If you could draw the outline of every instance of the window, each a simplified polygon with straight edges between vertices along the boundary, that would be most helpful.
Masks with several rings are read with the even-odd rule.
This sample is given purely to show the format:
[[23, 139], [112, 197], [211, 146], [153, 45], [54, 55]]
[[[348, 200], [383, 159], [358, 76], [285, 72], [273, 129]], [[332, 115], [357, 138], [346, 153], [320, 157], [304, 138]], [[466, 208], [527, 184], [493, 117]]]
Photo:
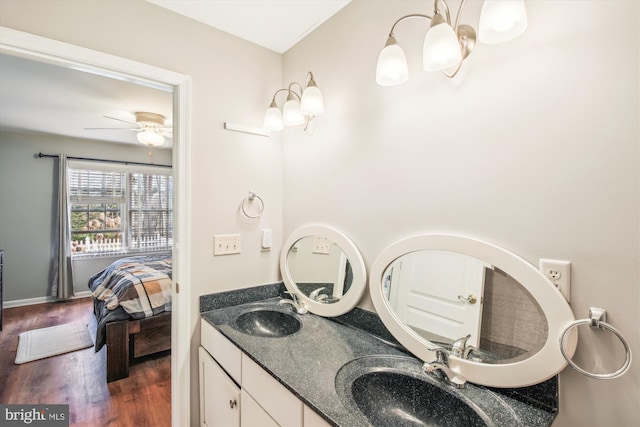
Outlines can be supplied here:
[[173, 197], [171, 176], [163, 175], [136, 173], [130, 173], [129, 178], [129, 204], [128, 215], [131, 247], [138, 249], [145, 249], [149, 247], [158, 247], [167, 248], [171, 246], [173, 221], [172, 204]]
[[70, 237], [72, 254], [102, 254], [143, 251], [170, 250], [173, 242], [173, 218], [172, 205], [173, 197], [172, 178], [170, 169], [159, 167], [125, 165], [71, 161], [68, 168], [68, 193], [69, 197], [71, 233]]

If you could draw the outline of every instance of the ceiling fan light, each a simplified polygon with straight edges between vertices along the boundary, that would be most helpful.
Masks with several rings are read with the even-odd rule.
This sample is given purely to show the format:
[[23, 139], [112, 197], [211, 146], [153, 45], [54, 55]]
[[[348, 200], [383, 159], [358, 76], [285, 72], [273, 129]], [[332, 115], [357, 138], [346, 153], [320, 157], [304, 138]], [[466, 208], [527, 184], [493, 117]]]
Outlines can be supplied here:
[[[423, 46], [423, 69], [426, 71], [441, 71], [458, 65], [462, 60], [462, 52], [458, 38], [452, 27], [445, 22], [441, 22], [431, 27], [426, 34]], [[433, 21], [437, 22], [436, 17], [441, 15], [437, 13]]]
[[408, 80], [408, 65], [406, 56], [403, 50], [397, 43], [394, 37], [390, 36], [387, 41], [385, 46], [379, 54], [376, 71], [376, 83], [381, 86], [394, 86], [402, 84]]
[[149, 112], [136, 112], [135, 115], [136, 119], [136, 123], [142, 126], [156, 126], [160, 127], [165, 125], [165, 116], [161, 114]]
[[485, 0], [481, 12], [479, 23], [479, 39], [482, 43], [489, 44], [494, 44], [504, 42], [512, 39], [523, 33], [526, 29], [528, 24], [527, 19], [527, 15], [524, 0]]
[[161, 146], [164, 142], [164, 137], [153, 130], [149, 129], [145, 129], [137, 134], [137, 140], [141, 143], [146, 145], [150, 147], [154, 147]]

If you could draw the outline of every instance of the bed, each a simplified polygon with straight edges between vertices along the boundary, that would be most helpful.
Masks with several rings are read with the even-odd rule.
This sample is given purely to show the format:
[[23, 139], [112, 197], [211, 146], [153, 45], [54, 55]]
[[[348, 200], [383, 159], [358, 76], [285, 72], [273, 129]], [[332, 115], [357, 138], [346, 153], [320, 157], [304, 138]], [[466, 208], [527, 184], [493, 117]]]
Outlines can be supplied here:
[[128, 377], [130, 362], [136, 358], [170, 350], [171, 336], [172, 259], [170, 254], [157, 254], [127, 257], [117, 260], [108, 267], [92, 276], [88, 284], [94, 298], [94, 310], [97, 320], [95, 351], [100, 351], [106, 344], [106, 377], [108, 382]]

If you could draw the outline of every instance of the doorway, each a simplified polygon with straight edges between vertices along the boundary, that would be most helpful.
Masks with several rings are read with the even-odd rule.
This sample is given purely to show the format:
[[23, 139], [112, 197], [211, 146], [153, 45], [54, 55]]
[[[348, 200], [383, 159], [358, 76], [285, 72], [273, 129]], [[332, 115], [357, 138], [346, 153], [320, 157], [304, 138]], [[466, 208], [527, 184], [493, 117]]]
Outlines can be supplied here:
[[0, 26], [0, 53], [77, 69], [118, 79], [123, 79], [144, 85], [166, 85], [173, 88], [174, 145], [172, 157], [175, 195], [174, 200], [175, 225], [174, 230], [174, 262], [172, 302], [171, 362], [172, 388], [172, 425], [190, 425], [190, 312], [189, 241], [190, 231], [187, 213], [189, 204], [190, 187], [188, 173], [189, 169], [190, 133], [190, 77], [182, 74], [97, 51], [18, 31]]

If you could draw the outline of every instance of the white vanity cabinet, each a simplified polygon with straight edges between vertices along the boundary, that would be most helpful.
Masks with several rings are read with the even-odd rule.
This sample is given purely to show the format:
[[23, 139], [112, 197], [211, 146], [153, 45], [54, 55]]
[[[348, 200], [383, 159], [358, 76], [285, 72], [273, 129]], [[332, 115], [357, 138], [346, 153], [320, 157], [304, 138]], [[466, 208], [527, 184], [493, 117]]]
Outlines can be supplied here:
[[237, 426], [248, 427], [328, 427], [329, 424], [268, 373], [206, 321], [201, 321], [201, 346], [199, 350], [200, 412], [200, 427], [233, 427]]

